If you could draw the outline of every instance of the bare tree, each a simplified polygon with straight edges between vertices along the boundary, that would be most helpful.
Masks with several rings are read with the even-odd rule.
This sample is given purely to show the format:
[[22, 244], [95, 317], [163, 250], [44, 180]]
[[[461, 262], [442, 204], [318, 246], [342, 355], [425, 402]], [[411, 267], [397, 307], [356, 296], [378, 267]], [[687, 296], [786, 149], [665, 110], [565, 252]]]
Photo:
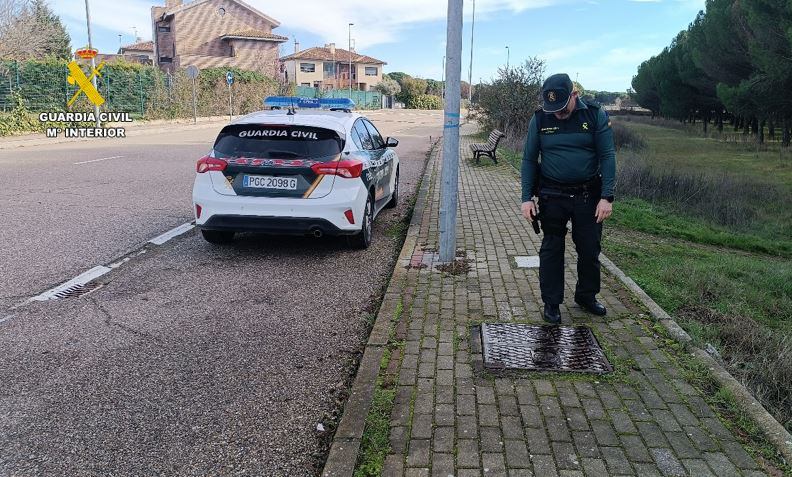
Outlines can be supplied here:
[[[19, 0], [0, 0], [0, 60], [24, 60], [43, 57], [55, 52], [53, 45], [58, 44], [57, 50], [62, 51], [64, 38], [68, 46], [68, 38], [58, 18], [48, 8], [45, 1]], [[63, 56], [59, 51], [58, 55]]]

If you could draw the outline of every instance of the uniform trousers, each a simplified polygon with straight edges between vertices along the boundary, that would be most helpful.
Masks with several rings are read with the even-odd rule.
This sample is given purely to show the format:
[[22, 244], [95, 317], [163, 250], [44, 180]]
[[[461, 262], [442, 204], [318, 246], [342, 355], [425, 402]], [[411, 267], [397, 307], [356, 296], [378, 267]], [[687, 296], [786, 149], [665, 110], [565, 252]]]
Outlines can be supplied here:
[[575, 291], [575, 301], [590, 302], [600, 290], [600, 267], [599, 256], [601, 249], [602, 224], [596, 222], [595, 211], [600, 198], [599, 187], [588, 189], [570, 189], [542, 187], [539, 192], [539, 219], [544, 235], [540, 250], [540, 285], [542, 298], [545, 304], [556, 305], [563, 303], [564, 295], [564, 263], [565, 239], [568, 221], [572, 222], [572, 238], [578, 255], [577, 266], [578, 278]]

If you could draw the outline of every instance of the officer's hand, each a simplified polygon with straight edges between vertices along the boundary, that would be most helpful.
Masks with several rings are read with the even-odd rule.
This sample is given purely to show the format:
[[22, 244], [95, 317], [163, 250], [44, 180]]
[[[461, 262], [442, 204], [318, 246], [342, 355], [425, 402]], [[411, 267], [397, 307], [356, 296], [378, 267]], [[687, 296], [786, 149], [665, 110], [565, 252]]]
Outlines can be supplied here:
[[536, 205], [534, 201], [527, 201], [522, 203], [521, 210], [524, 217], [529, 220], [533, 220], [537, 213], [537, 209]]
[[596, 208], [595, 215], [597, 223], [601, 223], [612, 215], [612, 203], [604, 199], [601, 199], [598, 204]]

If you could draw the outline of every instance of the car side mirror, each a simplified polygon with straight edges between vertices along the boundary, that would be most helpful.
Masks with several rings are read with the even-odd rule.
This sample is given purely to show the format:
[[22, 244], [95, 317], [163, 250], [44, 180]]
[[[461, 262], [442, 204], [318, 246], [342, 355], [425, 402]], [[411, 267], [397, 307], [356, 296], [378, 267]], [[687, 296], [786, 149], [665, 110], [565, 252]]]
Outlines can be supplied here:
[[386, 142], [386, 147], [390, 148], [398, 146], [399, 142], [397, 139], [391, 137], [387, 137]]

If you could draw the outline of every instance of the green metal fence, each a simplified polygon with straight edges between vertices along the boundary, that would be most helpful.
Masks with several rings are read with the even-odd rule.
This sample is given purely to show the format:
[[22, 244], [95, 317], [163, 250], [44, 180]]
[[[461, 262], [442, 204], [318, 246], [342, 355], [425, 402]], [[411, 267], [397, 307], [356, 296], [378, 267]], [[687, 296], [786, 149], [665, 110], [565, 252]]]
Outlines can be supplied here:
[[[374, 91], [363, 91], [351, 90], [351, 98], [355, 103], [357, 108], [362, 109], [380, 109], [382, 104], [382, 97], [381, 93]], [[322, 90], [318, 88], [303, 86], [297, 86], [296, 95], [300, 97], [317, 98], [350, 98], [349, 89], [333, 90]]]
[[[35, 112], [65, 110], [69, 99], [78, 91], [78, 87], [68, 83], [69, 72], [66, 61], [0, 61], [0, 112], [8, 111], [16, 105], [13, 95], [20, 94], [28, 111]], [[106, 101], [102, 110], [129, 112], [136, 116], [144, 116], [151, 113], [151, 107], [184, 100], [178, 95], [179, 81], [187, 81], [183, 74], [174, 77], [154, 67], [108, 64], [101, 71], [101, 77], [97, 77], [97, 89]], [[351, 96], [359, 109], [381, 109], [382, 95], [378, 92], [353, 90]], [[296, 95], [315, 98], [321, 97], [342, 98], [351, 97], [348, 90], [325, 90], [299, 86]], [[204, 85], [199, 85], [199, 98], [216, 93], [213, 87], [212, 74], [217, 72], [205, 70], [200, 75], [209, 74]], [[86, 110], [92, 108], [83, 95], [73, 109]], [[260, 99], [256, 99], [256, 106], [260, 107]], [[240, 75], [238, 83], [245, 83]], [[209, 103], [211, 98], [203, 98]]]
[[[65, 62], [0, 62], [0, 111], [6, 111], [14, 107], [12, 93], [20, 93], [28, 110], [36, 112], [41, 111], [64, 110], [69, 100], [78, 91], [78, 87], [68, 83], [68, 69]], [[153, 68], [140, 68], [116, 67], [109, 65], [101, 69], [101, 77], [97, 78], [97, 89], [105, 99], [105, 109], [115, 111], [125, 111], [144, 116], [147, 102], [151, 95], [155, 82], [161, 80], [168, 84], [169, 77], [163, 77], [163, 73]]]

